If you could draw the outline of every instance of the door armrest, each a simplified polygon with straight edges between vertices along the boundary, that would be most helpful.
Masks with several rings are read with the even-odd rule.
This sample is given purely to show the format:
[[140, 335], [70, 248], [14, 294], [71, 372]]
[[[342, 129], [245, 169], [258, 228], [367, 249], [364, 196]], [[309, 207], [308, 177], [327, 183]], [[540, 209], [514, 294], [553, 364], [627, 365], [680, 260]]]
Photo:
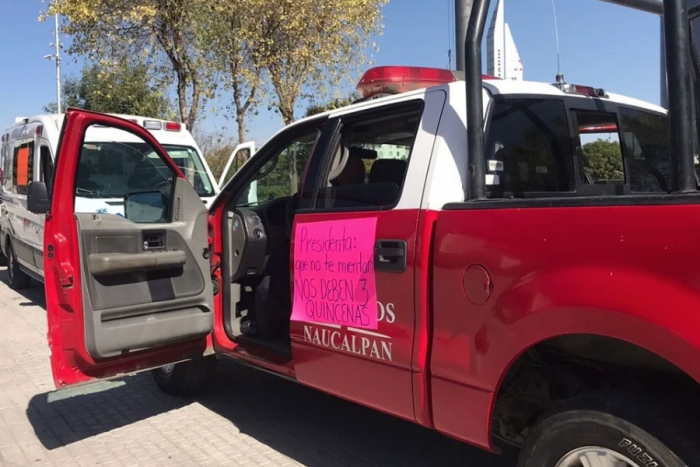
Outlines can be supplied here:
[[96, 276], [119, 274], [147, 270], [176, 268], [185, 266], [186, 260], [186, 255], [184, 251], [180, 250], [169, 250], [165, 251], [158, 251], [138, 253], [110, 253], [90, 254], [88, 258], [90, 274]]

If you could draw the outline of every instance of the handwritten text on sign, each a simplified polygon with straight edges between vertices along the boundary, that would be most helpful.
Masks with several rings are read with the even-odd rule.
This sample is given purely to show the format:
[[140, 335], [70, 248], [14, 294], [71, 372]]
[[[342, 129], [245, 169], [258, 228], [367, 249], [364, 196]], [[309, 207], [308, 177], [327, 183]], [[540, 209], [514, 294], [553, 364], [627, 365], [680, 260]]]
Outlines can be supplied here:
[[377, 329], [378, 324], [374, 261], [374, 244], [376, 225], [376, 218], [357, 219], [303, 223], [297, 224], [295, 230], [294, 265], [294, 299], [292, 320], [306, 322], [329, 323], [360, 328]]

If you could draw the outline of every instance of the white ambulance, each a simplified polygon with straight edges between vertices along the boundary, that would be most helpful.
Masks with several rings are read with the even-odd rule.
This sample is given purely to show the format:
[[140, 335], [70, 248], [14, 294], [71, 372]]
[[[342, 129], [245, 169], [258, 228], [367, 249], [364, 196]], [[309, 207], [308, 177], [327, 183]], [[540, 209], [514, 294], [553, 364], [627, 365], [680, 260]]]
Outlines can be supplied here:
[[[2, 133], [0, 184], [1, 188], [0, 221], [0, 249], [7, 259], [10, 284], [13, 288], [27, 287], [31, 277], [43, 281], [43, 236], [44, 216], [31, 213], [27, 208], [27, 187], [31, 181], [45, 181], [50, 188], [64, 114], [51, 114], [16, 119], [14, 124]], [[129, 133], [114, 128], [94, 127], [87, 132], [83, 146], [83, 156], [91, 161], [83, 167], [88, 171], [78, 174], [86, 183], [76, 185], [75, 212], [124, 215], [124, 194], [135, 189], [148, 189], [160, 183], [168, 182], [165, 168], [160, 159], [142, 140]], [[116, 115], [146, 128], [167, 151], [207, 206], [219, 191], [219, 187], [191, 133], [181, 123], [130, 115]]]

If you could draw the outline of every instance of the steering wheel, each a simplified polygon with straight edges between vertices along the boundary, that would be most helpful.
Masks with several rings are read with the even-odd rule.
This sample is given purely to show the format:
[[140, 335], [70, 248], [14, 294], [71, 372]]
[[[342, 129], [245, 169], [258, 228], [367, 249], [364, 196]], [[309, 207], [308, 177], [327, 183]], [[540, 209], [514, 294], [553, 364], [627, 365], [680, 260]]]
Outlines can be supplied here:
[[263, 274], [265, 262], [261, 260], [265, 257], [267, 234], [262, 220], [254, 210], [242, 208], [234, 211], [232, 220], [231, 241], [232, 248], [231, 261], [231, 280], [235, 282], [244, 277], [259, 276]]

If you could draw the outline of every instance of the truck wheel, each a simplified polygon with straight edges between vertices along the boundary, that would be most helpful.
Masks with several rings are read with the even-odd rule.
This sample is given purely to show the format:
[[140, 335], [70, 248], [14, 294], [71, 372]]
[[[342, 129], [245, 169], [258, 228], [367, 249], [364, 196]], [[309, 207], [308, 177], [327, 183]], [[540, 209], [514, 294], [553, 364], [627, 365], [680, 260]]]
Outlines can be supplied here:
[[215, 372], [217, 361], [216, 356], [211, 356], [164, 366], [151, 371], [158, 387], [165, 393], [175, 396], [191, 396], [199, 394], [206, 389]]
[[649, 400], [626, 394], [607, 392], [587, 395], [565, 402], [544, 415], [530, 430], [520, 454], [518, 467], [677, 467], [700, 466], [700, 446], [696, 443], [695, 430], [688, 427], [682, 416], [673, 416], [675, 412], [667, 408], [660, 408]]
[[7, 249], [8, 267], [9, 284], [12, 289], [17, 290], [23, 289], [29, 287], [31, 279], [27, 274], [22, 271], [17, 261], [12, 247], [12, 243], [8, 241]]

